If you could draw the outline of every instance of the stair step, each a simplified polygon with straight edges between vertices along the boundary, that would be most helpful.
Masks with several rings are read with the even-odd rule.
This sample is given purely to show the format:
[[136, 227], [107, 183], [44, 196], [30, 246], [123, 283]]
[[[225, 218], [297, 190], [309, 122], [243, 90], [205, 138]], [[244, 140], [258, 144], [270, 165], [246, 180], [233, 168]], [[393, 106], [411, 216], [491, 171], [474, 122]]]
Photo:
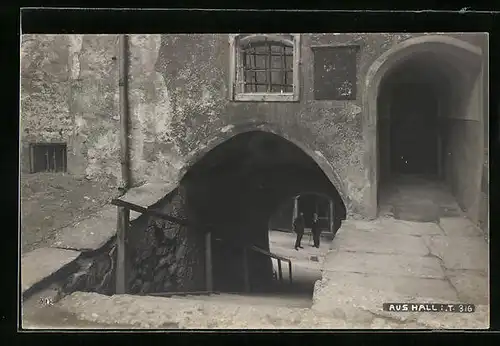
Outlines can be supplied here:
[[208, 296], [204, 295], [176, 296], [169, 297], [169, 299], [176, 299], [211, 302], [221, 304], [227, 303], [231, 305], [235, 303], [245, 305], [262, 305], [283, 306], [305, 308], [312, 306], [312, 298], [305, 296], [295, 296], [285, 295], [281, 296], [277, 295], [250, 295], [226, 293], [221, 293]]

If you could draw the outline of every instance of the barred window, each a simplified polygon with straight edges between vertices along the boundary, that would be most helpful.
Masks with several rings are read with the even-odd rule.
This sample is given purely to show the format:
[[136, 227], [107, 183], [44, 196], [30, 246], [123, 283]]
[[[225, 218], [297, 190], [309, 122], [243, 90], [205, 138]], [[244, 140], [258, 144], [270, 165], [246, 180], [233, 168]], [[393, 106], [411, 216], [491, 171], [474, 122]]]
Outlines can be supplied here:
[[232, 99], [242, 101], [298, 101], [298, 73], [299, 49], [297, 36], [289, 35], [248, 35], [246, 36], [238, 36], [232, 41], [233, 47], [233, 72], [231, 76]]
[[244, 78], [241, 78], [240, 83], [244, 83], [244, 92], [261, 92], [276, 93], [293, 92], [293, 46], [278, 42], [257, 42], [259, 43], [249, 45], [242, 50], [242, 64], [241, 68]]
[[30, 146], [30, 169], [31, 173], [44, 172], [66, 172], [67, 168], [67, 148], [65, 143], [32, 143]]

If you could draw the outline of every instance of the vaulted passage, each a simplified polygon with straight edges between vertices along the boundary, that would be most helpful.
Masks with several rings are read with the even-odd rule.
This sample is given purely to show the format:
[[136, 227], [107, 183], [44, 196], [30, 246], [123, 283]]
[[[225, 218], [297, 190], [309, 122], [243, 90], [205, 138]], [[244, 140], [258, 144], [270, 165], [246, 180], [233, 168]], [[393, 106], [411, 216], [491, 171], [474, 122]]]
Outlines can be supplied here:
[[[190, 212], [190, 217], [200, 224], [214, 225], [211, 237], [213, 273], [213, 289], [217, 291], [240, 292], [245, 291], [245, 267], [243, 246], [253, 245], [269, 252], [269, 222], [272, 215], [285, 202], [305, 191], [321, 193], [332, 200], [337, 229], [346, 214], [345, 207], [337, 190], [312, 158], [292, 143], [276, 135], [260, 131], [253, 131], [237, 135], [212, 150], [196, 163], [186, 174], [181, 183], [186, 189], [187, 202]], [[258, 252], [247, 251], [248, 258], [247, 263], [250, 290], [254, 292], [272, 290], [273, 273], [271, 259]], [[197, 230], [206, 233], [209, 228]], [[289, 214], [290, 222], [293, 214]]]
[[477, 201], [480, 194], [479, 185], [482, 165], [483, 125], [480, 87], [480, 56], [457, 48], [435, 50], [430, 46], [394, 64], [382, 78], [379, 89], [377, 104], [378, 123], [379, 203], [382, 213], [393, 212], [396, 217], [422, 221], [436, 221], [441, 216], [458, 216], [464, 210], [472, 215], [477, 214]]

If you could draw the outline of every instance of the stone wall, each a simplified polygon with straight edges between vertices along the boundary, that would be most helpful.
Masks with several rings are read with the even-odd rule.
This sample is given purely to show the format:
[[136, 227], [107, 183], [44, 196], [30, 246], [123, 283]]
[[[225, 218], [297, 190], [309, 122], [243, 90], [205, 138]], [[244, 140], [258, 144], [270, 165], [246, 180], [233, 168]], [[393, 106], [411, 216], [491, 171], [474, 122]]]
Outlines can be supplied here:
[[116, 181], [120, 178], [119, 151], [118, 81], [117, 50], [117, 35], [23, 35], [21, 46], [21, 138], [22, 147], [21, 166], [23, 172], [29, 172], [29, 142], [66, 142], [68, 150], [67, 164], [69, 173], [93, 179], [107, 178]]
[[[303, 34], [301, 40], [300, 100], [296, 102], [232, 102], [228, 100], [229, 74], [229, 36], [224, 34], [154, 35], [130, 35], [129, 45], [130, 55], [130, 106], [132, 177], [134, 185], [153, 180], [178, 181], [191, 164], [211, 149], [236, 134], [259, 127], [267, 131], [274, 132], [297, 143], [318, 161], [324, 160], [324, 169], [343, 197], [351, 217], [365, 217], [370, 209], [368, 169], [364, 157], [366, 135], [362, 122], [363, 113], [364, 81], [370, 66], [379, 56], [398, 43], [421, 34]], [[22, 141], [67, 141], [69, 148], [68, 167], [70, 172], [96, 179], [105, 176], [118, 180], [120, 176], [119, 143], [117, 35], [24, 35], [22, 46]], [[356, 99], [351, 101], [314, 101], [313, 83], [313, 54], [311, 47], [317, 45], [344, 45], [349, 44], [360, 45], [357, 73], [358, 92]], [[482, 45], [484, 38], [471, 34], [448, 34], [477, 45]]]
[[[175, 223], [154, 218], [141, 217], [132, 226], [127, 247], [129, 254], [128, 262], [129, 274], [127, 279], [129, 287], [131, 293], [139, 293], [177, 291], [199, 291], [205, 289], [204, 237], [203, 230], [180, 225]], [[169, 215], [184, 219], [190, 219], [190, 215], [184, 187], [181, 185], [162, 201], [152, 207]]]
[[[155, 292], [190, 291], [199, 291], [205, 289], [204, 234], [199, 230], [174, 223], [145, 216], [142, 216], [132, 222], [126, 242], [126, 270], [127, 292], [133, 294], [145, 294]], [[116, 238], [113, 238], [107, 245], [93, 253], [88, 253], [78, 260], [79, 269], [64, 282], [62, 289], [63, 295], [76, 291], [97, 292], [103, 294], [113, 294], [115, 290], [116, 260]], [[182, 185], [156, 204], [154, 208], [171, 215], [184, 219], [188, 217], [186, 198], [183, 187]]]

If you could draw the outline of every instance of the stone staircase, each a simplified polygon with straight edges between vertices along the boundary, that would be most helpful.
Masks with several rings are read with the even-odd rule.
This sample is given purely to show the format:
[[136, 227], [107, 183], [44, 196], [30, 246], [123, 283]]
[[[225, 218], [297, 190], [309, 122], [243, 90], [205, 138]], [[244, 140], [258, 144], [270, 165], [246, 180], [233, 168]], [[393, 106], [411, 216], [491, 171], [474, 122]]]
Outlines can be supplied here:
[[256, 294], [238, 293], [215, 293], [208, 295], [174, 295], [165, 299], [198, 301], [208, 302], [218, 304], [226, 304], [249, 305], [258, 306], [262, 305], [269, 306], [293, 308], [310, 308], [312, 305], [312, 297], [304, 295], [297, 295], [274, 293], [260, 293]]

